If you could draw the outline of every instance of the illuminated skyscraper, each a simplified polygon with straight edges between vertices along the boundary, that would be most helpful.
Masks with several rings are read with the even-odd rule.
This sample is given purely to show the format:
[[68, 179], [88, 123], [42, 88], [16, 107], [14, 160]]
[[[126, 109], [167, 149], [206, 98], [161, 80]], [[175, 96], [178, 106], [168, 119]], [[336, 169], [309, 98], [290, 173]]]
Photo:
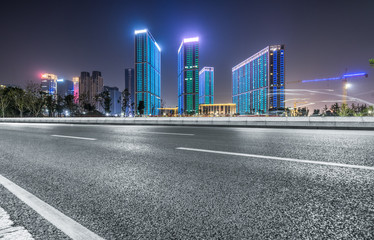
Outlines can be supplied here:
[[135, 102], [135, 112], [138, 112], [139, 101], [144, 101], [144, 115], [158, 115], [158, 110], [161, 106], [161, 50], [157, 43], [151, 34], [147, 29], [135, 31]]
[[199, 104], [213, 104], [214, 102], [214, 68], [212, 67], [204, 67], [199, 73]]
[[199, 40], [198, 36], [193, 38], [187, 38], [183, 40], [178, 50], [178, 106], [179, 106], [178, 110], [180, 115], [187, 114], [193, 114], [198, 113], [199, 105]]
[[270, 114], [285, 110], [285, 75], [284, 52], [284, 45], [272, 45], [263, 49], [254, 55], [232, 68], [232, 100], [234, 104], [236, 102], [237, 112], [241, 114]]
[[57, 96], [57, 76], [53, 74], [45, 73], [41, 75], [41, 84], [42, 92], [46, 93], [47, 94]]

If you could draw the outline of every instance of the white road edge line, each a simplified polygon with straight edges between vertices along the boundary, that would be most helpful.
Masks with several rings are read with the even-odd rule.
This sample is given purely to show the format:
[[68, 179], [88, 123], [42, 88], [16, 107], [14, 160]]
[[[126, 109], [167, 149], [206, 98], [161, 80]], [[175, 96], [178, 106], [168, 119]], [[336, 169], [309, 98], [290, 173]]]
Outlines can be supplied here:
[[175, 133], [159, 132], [135, 132], [138, 133], [143, 133], [158, 134], [173, 135], [189, 136], [194, 136], [195, 134], [179, 133]]
[[329, 162], [317, 161], [305, 160], [289, 158], [285, 158], [272, 156], [268, 156], [251, 154], [239, 153], [222, 151], [208, 150], [204, 149], [188, 148], [182, 147], [178, 147], [175, 149], [182, 150], [200, 152], [212, 153], [228, 155], [240, 156], [257, 158], [268, 159], [284, 161], [294, 162], [305, 163], [322, 165], [333, 166], [349, 168], [361, 169], [370, 170], [374, 170], [374, 167], [358, 165], [345, 164], [339, 163]]
[[9, 215], [4, 209], [0, 207], [0, 239], [14, 239], [31, 240], [35, 240], [32, 236], [23, 226], [15, 225], [13, 221], [11, 220]]
[[59, 135], [50, 135], [53, 137], [68, 138], [75, 139], [88, 140], [93, 141], [97, 140], [96, 138], [92, 138], [80, 137], [73, 136]]
[[75, 221], [51, 206], [32, 194], [17, 185], [6, 178], [0, 174], [0, 184], [2, 185], [22, 201], [34, 210], [44, 218], [67, 235], [74, 240], [102, 240], [104, 239], [94, 233]]

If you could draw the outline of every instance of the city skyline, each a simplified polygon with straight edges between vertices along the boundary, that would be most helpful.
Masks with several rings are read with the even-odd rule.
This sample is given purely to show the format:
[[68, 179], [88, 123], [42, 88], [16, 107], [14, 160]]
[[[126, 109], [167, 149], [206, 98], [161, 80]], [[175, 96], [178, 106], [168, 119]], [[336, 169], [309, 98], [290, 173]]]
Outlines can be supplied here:
[[[162, 96], [168, 106], [177, 106], [177, 70], [175, 50], [183, 38], [195, 35], [200, 36], [201, 52], [201, 66], [207, 65], [215, 67], [215, 102], [231, 102], [231, 67], [264, 46], [278, 43], [287, 45], [287, 81], [342, 76], [348, 67], [348, 72], [369, 72], [369, 77], [364, 80], [354, 80], [353, 88], [349, 90], [348, 96], [357, 98], [360, 103], [374, 103], [374, 93], [367, 90], [374, 87], [373, 75], [367, 60], [372, 57], [373, 47], [371, 42], [374, 37], [371, 28], [370, 10], [373, 3], [369, 1], [363, 1], [358, 4], [351, 4], [345, 1], [324, 3], [322, 8], [316, 3], [302, 3], [287, 1], [281, 4], [271, 1], [264, 3], [252, 2], [251, 14], [247, 16], [241, 8], [246, 9], [250, 4], [239, 0], [226, 7], [229, 11], [225, 12], [221, 5], [214, 6], [210, 15], [206, 16], [198, 8], [194, 19], [187, 21], [187, 15], [192, 6], [184, 6], [178, 15], [173, 11], [180, 8], [182, 4], [166, 1], [167, 7], [163, 9], [155, 3], [149, 2], [151, 11], [140, 12], [141, 4], [125, 4], [118, 1], [106, 6], [104, 2], [93, 2], [89, 4], [68, 2], [60, 3], [50, 11], [42, 11], [50, 8], [46, 1], [37, 1], [33, 3], [22, 3], [25, 9], [34, 9], [53, 16], [52, 23], [38, 17], [31, 17], [29, 12], [21, 9], [18, 19], [8, 14], [17, 8], [14, 4], [7, 4], [1, 10], [4, 26], [4, 36], [0, 45], [4, 53], [0, 59], [2, 70], [0, 74], [1, 84], [17, 84], [23, 87], [28, 80], [37, 80], [41, 72], [52, 72], [65, 79], [71, 79], [82, 71], [99, 70], [105, 75], [105, 84], [124, 89], [124, 68], [132, 68], [134, 60], [133, 47], [133, 30], [147, 28], [157, 36], [158, 42], [163, 51], [162, 80]], [[307, 84], [289, 84], [287, 88], [295, 91], [287, 93], [288, 99], [305, 98], [310, 102], [316, 102], [311, 108], [320, 108], [340, 100], [340, 84], [336, 82]], [[79, 14], [81, 10], [86, 8], [94, 12], [103, 9], [103, 17], [100, 21], [91, 17], [83, 21]], [[63, 10], [71, 13], [71, 18], [60, 21], [56, 20]], [[266, 9], [270, 5], [281, 11], [270, 10], [263, 16], [254, 10]], [[6, 48], [8, 42], [14, 42], [18, 49]], [[180, 28], [172, 19], [182, 20]], [[59, 32], [59, 27], [67, 30], [63, 36]], [[275, 19], [281, 28], [273, 27]], [[18, 72], [8, 64], [16, 64]], [[28, 24], [20, 26], [27, 17]], [[205, 1], [202, 6], [210, 5], [210, 1]], [[292, 106], [292, 102], [287, 102], [287, 106]], [[133, 10], [139, 14], [132, 13], [128, 10]], [[352, 44], [360, 41], [360, 45]], [[350, 16], [346, 19], [340, 16]], [[87, 31], [93, 28], [97, 31]], [[124, 17], [123, 12], [129, 13]], [[220, 28], [213, 27], [220, 24]], [[84, 32], [87, 36], [81, 37]]]

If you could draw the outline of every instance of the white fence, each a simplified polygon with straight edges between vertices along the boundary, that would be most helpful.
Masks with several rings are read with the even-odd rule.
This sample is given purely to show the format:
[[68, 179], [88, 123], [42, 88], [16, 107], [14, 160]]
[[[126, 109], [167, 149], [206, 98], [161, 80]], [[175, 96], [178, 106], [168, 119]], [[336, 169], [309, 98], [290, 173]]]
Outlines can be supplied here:
[[357, 129], [374, 129], [374, 117], [175, 117], [171, 118], [167, 117], [152, 117], [126, 118], [102, 117], [98, 118], [84, 117], [80, 118], [0, 118], [0, 122], [36, 123], [58, 123], [81, 124], [108, 124], [131, 125], [184, 125], [189, 126], [193, 125], [202, 126], [225, 126], [248, 127], [275, 127], [298, 128], [334, 128]]

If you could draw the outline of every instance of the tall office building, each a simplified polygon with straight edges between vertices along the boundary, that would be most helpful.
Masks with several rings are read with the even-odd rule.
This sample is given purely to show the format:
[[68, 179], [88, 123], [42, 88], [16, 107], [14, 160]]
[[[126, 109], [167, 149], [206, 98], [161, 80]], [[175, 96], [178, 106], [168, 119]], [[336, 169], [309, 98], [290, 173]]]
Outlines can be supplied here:
[[199, 107], [199, 40], [198, 36], [193, 38], [187, 38], [183, 40], [178, 50], [178, 110], [180, 115], [187, 114], [193, 114], [198, 113]]
[[237, 112], [241, 114], [270, 114], [285, 110], [285, 77], [284, 54], [284, 45], [273, 45], [265, 48], [260, 51], [239, 64], [232, 68], [232, 100], [234, 104], [236, 102]]
[[89, 72], [81, 72], [81, 75], [79, 81], [79, 96], [84, 99], [85, 102], [90, 104], [96, 107], [97, 110], [102, 111], [102, 107], [100, 105], [95, 99], [95, 97], [103, 91], [103, 78], [100, 71], [94, 71], [93, 70], [91, 78]]
[[128, 90], [130, 94], [131, 99], [131, 103], [134, 103], [135, 88], [134, 75], [134, 68], [126, 68], [125, 71], [125, 89], [129, 89]]
[[104, 86], [104, 91], [108, 91], [111, 98], [110, 115], [113, 116], [120, 116], [121, 114], [121, 102], [122, 104], [121, 97], [121, 93], [118, 88], [119, 87], [114, 87]]
[[74, 95], [74, 99], [75, 103], [78, 103], [79, 101], [79, 77], [73, 77], [72, 79], [73, 83]]
[[57, 82], [57, 94], [62, 97], [68, 96], [69, 95], [73, 95], [74, 93], [74, 85], [73, 81], [64, 79], [58, 79]]
[[57, 96], [57, 76], [53, 74], [45, 73], [41, 75], [41, 86], [42, 92], [46, 93], [47, 94]]
[[199, 73], [199, 104], [213, 104], [214, 102], [214, 68], [212, 67], [204, 67]]
[[[93, 71], [92, 74], [92, 94], [93, 98], [98, 95], [102, 92], [103, 92], [104, 88], [103, 82], [103, 78], [100, 71]], [[104, 110], [98, 101], [94, 101], [95, 103], [96, 109], [101, 112], [104, 112]]]
[[135, 31], [135, 83], [136, 81], [135, 90], [135, 112], [138, 112], [139, 101], [144, 101], [144, 115], [158, 115], [159, 109], [161, 106], [161, 50], [157, 43], [151, 34], [147, 29]]
[[86, 103], [91, 103], [92, 98], [91, 91], [91, 77], [89, 72], [81, 72], [81, 74], [79, 80], [79, 97], [81, 98], [80, 100]]

